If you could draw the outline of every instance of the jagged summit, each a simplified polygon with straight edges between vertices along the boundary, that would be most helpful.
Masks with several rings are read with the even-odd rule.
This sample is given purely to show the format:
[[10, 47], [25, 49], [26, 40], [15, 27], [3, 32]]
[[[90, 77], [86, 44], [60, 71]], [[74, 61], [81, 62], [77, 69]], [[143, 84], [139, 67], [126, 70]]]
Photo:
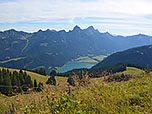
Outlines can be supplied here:
[[93, 30], [91, 31], [95, 30], [93, 26], [90, 26], [86, 29], [89, 30]]
[[114, 36], [109, 33], [109, 32], [105, 32], [104, 34], [110, 36]]
[[84, 30], [87, 34], [92, 35], [100, 32], [92, 26], [87, 27], [89, 28], [84, 29]]
[[50, 31], [50, 29], [45, 30], [48, 31]]
[[5, 31], [3, 32], [18, 32], [14, 29], [10, 29]]
[[142, 38], [149, 37], [151, 37], [145, 34], [139, 33], [140, 34], [130, 35], [126, 37], [137, 37]]
[[142, 36], [147, 36], [144, 34], [140, 33], [137, 35]]
[[43, 32], [40, 28], [38, 31], [39, 32]]
[[52, 29], [53, 30], [48, 29], [44, 32], [58, 32], [56, 30]]
[[58, 32], [62, 33], [66, 33], [66, 31], [65, 30], [61, 30]]
[[81, 29], [77, 24], [73, 29], [73, 31], [81, 30]]

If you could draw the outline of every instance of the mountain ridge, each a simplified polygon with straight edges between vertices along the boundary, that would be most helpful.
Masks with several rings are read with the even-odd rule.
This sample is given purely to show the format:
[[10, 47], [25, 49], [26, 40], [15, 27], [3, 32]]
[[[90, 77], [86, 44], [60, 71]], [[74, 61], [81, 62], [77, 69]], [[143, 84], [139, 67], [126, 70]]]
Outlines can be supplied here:
[[[31, 69], [42, 66], [48, 70], [53, 68], [62, 66], [66, 63], [75, 59], [82, 56], [95, 55], [93, 56], [102, 55], [108, 55], [118, 51], [120, 51], [131, 48], [145, 45], [149, 45], [152, 44], [152, 37], [150, 36], [145, 35], [125, 36], [127, 37], [121, 36], [114, 36], [107, 32], [105, 33], [101, 33], [96, 29], [92, 26], [89, 27], [85, 29], [81, 29], [79, 26], [75, 26], [72, 31], [71, 29], [67, 32], [64, 30], [57, 31], [48, 29], [44, 31], [42, 30], [36, 31], [38, 32], [29, 33], [21, 31], [17, 31], [13, 29], [2, 32], [0, 32], [0, 51], [1, 49], [0, 56], [0, 62], [8, 60], [9, 57], [14, 61], [10, 61], [5, 63], [0, 63], [0, 66], [6, 67], [17, 68], [22, 68]], [[25, 59], [15, 59], [16, 61], [13, 60], [15, 58], [19, 58], [21, 57]]]
[[88, 28], [81, 29], [81, 27], [77, 25], [75, 25], [72, 30], [65, 31], [64, 29], [59, 30], [51, 29], [47, 28], [46, 30], [39, 29], [39, 30], [33, 32], [29, 32], [21, 30], [17, 30], [13, 28], [8, 29], [4, 30], [1, 30], [0, 33], [11, 31], [20, 32], [22, 32], [30, 34], [36, 33], [40, 31], [43, 32], [48, 31], [52, 31], [61, 32], [62, 31], [69, 32], [74, 30], [74, 28], [79, 28], [80, 30], [84, 30], [91, 29], [99, 32], [100, 33], [104, 34], [108, 34], [114, 36], [127, 37], [132, 36], [136, 36], [140, 35], [152, 37], [151, 35], [143, 34], [145, 33], [139, 33], [130, 35], [126, 35], [112, 34], [111, 33], [107, 31], [108, 32], [101, 32], [99, 30], [94, 28], [94, 26], [91, 26], [93, 25], [86, 27]]

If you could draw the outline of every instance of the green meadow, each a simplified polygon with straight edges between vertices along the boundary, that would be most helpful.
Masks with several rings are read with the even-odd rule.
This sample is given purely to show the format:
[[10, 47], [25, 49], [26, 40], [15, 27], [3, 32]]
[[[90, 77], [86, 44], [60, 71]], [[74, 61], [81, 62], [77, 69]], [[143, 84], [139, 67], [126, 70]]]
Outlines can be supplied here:
[[[125, 114], [152, 114], [152, 77], [151, 73], [146, 74], [141, 70], [131, 67], [127, 67], [127, 70], [122, 73], [131, 75], [131, 78], [127, 81], [116, 82], [116, 81], [109, 82], [105, 81], [106, 77], [96, 78], [90, 79], [90, 83], [84, 86], [69, 86], [67, 82], [67, 77], [55, 77], [57, 82], [56, 86], [50, 85], [44, 85], [43, 91], [39, 92], [33, 92], [26, 94], [19, 94], [15, 96], [10, 97], [2, 95], [0, 95], [0, 113], [10, 112], [13, 108], [15, 114], [23, 114], [21, 113], [30, 114], [116, 114], [120, 113]], [[32, 80], [37, 79], [37, 81], [45, 83], [49, 76], [44, 76], [30, 72], [26, 72], [31, 76]], [[116, 74], [121, 74], [120, 72]], [[10, 69], [13, 70], [15, 69]]]

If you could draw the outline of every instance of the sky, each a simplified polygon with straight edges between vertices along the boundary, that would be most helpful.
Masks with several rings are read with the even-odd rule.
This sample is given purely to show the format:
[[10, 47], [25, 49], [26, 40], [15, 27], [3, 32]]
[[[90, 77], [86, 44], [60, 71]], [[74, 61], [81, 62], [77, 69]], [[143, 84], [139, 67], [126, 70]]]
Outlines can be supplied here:
[[119, 35], [132, 35], [141, 33], [142, 34], [152, 35], [152, 0], [0, 0], [0, 31], [4, 31], [10, 29], [15, 29], [21, 31], [31, 32], [35, 32], [40, 29], [44, 30], [49, 29], [61, 30], [65, 29], [67, 31], [72, 30], [75, 25], [79, 25], [78, 26], [83, 29], [91, 26], [95, 26], [93, 27], [101, 32], [108, 32], [112, 34]]

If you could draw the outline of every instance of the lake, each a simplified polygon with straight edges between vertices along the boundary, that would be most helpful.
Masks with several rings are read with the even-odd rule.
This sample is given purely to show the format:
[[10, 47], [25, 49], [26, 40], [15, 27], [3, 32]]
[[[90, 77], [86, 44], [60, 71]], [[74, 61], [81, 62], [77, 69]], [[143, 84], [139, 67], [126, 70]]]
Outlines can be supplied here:
[[91, 68], [93, 65], [89, 63], [81, 62], [69, 62], [66, 64], [59, 70], [57, 71], [60, 73], [66, 72], [73, 69], [84, 68]]

